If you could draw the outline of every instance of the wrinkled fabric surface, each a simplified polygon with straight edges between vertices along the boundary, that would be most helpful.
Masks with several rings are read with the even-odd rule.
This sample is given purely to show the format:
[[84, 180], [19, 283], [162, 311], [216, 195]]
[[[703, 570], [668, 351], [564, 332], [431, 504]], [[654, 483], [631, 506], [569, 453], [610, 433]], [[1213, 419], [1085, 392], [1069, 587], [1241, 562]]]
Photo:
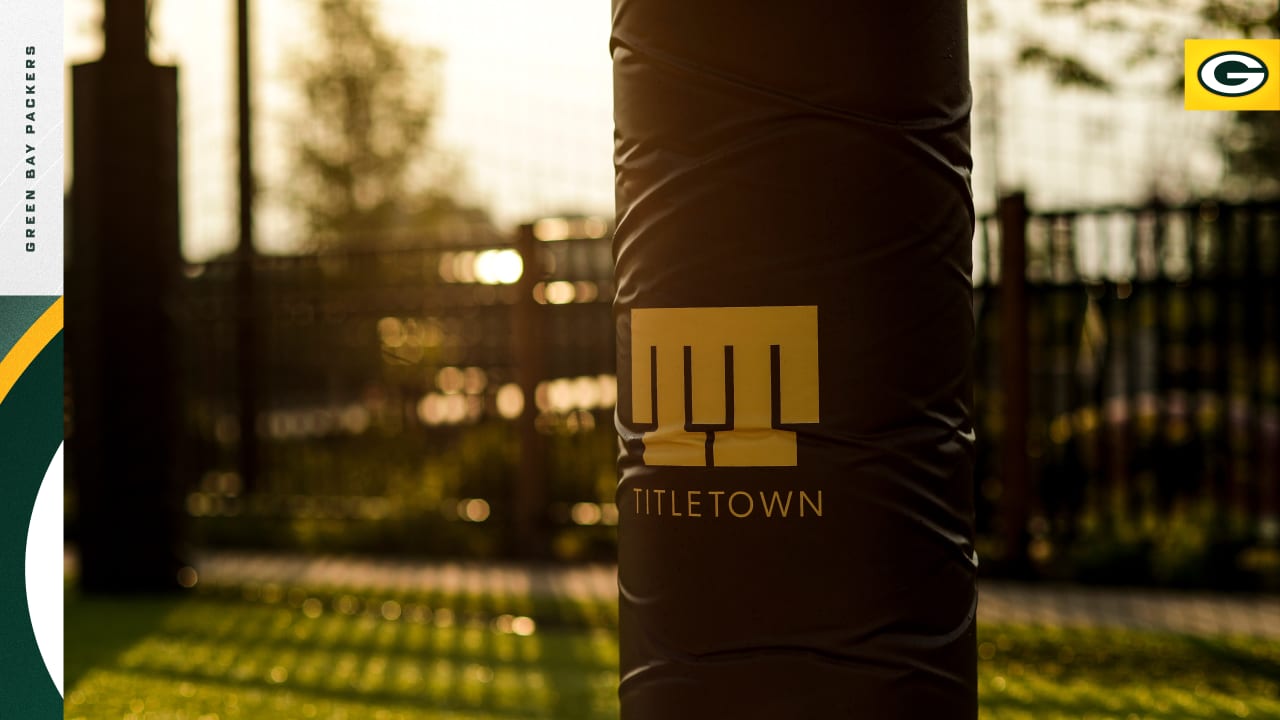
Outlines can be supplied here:
[[621, 670], [623, 720], [698, 718], [976, 718], [976, 556], [972, 545], [971, 244], [974, 220], [970, 184], [968, 52], [965, 3], [922, 0], [859, 3], [825, 0], [612, 0], [618, 224], [614, 242], [617, 287]]

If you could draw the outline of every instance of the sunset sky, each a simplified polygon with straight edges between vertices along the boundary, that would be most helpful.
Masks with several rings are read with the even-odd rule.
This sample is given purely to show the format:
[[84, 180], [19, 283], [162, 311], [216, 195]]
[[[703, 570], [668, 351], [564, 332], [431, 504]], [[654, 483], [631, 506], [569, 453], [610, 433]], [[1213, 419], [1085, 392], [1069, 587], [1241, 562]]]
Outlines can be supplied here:
[[[573, 211], [609, 216], [613, 213], [611, 68], [608, 47], [610, 12], [607, 0], [381, 0], [383, 26], [405, 40], [442, 51], [443, 91], [434, 138], [436, 147], [458, 159], [465, 172], [464, 195], [488, 208], [504, 227], [541, 215]], [[1049, 30], [1105, 58], [1109, 43], [1071, 28], [1070, 23], [1034, 17], [1019, 0], [990, 0], [984, 5], [1001, 9], [999, 31], [975, 29], [971, 46], [976, 101], [974, 122], [975, 196], [980, 209], [992, 206], [995, 163], [1002, 183], [1027, 186], [1033, 203], [1044, 206], [1133, 201], [1143, 196], [1155, 177], [1175, 177], [1188, 186], [1211, 189], [1221, 171], [1208, 140], [1217, 118], [1184, 112], [1175, 98], [1126, 88], [1107, 95], [1052, 89], [1042, 76], [1012, 67], [1013, 39], [1029, 30]], [[181, 67], [181, 96], [184, 250], [189, 258], [201, 259], [231, 248], [235, 235], [234, 0], [187, 2], [153, 0], [153, 59]], [[257, 169], [264, 191], [259, 207], [258, 246], [268, 252], [288, 251], [299, 243], [297, 224], [280, 198], [288, 179], [282, 122], [296, 109], [287, 59], [304, 48], [310, 32], [307, 0], [259, 0], [254, 3], [254, 34]], [[66, 49], [70, 64], [95, 59], [100, 50], [100, 0], [66, 0]]]

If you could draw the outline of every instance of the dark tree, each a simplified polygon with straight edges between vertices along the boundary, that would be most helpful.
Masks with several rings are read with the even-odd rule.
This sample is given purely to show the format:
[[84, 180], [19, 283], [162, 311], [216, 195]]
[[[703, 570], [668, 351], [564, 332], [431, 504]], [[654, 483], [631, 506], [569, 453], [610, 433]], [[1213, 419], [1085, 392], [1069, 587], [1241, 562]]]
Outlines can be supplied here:
[[[1236, 114], [1234, 121], [1223, 130], [1220, 140], [1229, 171], [1226, 190], [1235, 194], [1263, 197], [1280, 195], [1280, 112], [1246, 112]], [[1236, 36], [1248, 38], [1280, 38], [1280, 2], [1237, 0], [1207, 0], [1200, 13], [1203, 18], [1217, 26], [1231, 29]]]
[[[1172, 3], [1161, 0], [1040, 0], [1040, 7], [1046, 14], [1069, 14], [1079, 18], [1088, 30], [1104, 34], [1127, 47], [1125, 67], [1130, 68], [1149, 63], [1163, 63], [1169, 67], [1169, 93], [1182, 94], [1182, 58], [1184, 34], [1172, 31], [1169, 21], [1171, 13], [1192, 12], [1201, 24], [1203, 37], [1280, 38], [1280, 3], [1275, 0], [1189, 0], [1184, 3]], [[1237, 113], [1217, 138], [1228, 169], [1223, 189], [1227, 194], [1266, 197], [1280, 194], [1280, 114], [1263, 112]], [[1077, 49], [1066, 46], [1046, 34], [1032, 31], [1020, 37], [1019, 60], [1022, 66], [1043, 69], [1057, 84], [1111, 91], [1116, 71], [1112, 68], [1101, 68]], [[993, 14], [988, 3], [985, 9], [989, 16]]]
[[381, 29], [374, 0], [321, 0], [312, 10], [316, 42], [295, 60], [297, 84], [302, 96], [302, 111], [292, 124], [292, 172], [288, 181], [287, 196], [305, 217], [313, 249], [370, 248], [420, 242], [421, 234], [447, 223], [488, 224], [486, 212], [460, 202], [450, 189], [459, 175], [450, 158], [432, 145], [430, 133], [437, 106], [440, 56], [435, 51], [406, 44]]

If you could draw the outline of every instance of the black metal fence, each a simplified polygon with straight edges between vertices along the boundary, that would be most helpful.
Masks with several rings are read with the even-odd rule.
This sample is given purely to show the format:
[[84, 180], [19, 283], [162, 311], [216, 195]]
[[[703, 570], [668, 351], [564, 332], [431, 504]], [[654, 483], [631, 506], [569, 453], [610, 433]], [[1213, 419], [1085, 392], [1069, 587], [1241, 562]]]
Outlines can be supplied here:
[[[1111, 208], [1078, 212], [1027, 214], [1021, 198], [1007, 198], [997, 216], [982, 219], [976, 236], [975, 297], [977, 310], [978, 516], [981, 549], [1006, 567], [1090, 579], [1238, 585], [1277, 575], [1280, 515], [1280, 204], [1232, 205], [1206, 201], [1178, 207]], [[1001, 268], [1025, 266], [1022, 282], [1001, 277]]]
[[[184, 389], [187, 409], [186, 508], [199, 543], [488, 555], [530, 550], [565, 558], [611, 557], [615, 445], [611, 417], [615, 397], [610, 244], [606, 224], [591, 218], [545, 219], [510, 238], [434, 239], [412, 249], [260, 258], [253, 267], [256, 306], [247, 311], [258, 336], [260, 486], [243, 488], [237, 468], [235, 260], [189, 265], [182, 308]], [[981, 218], [975, 240], [977, 468], [979, 551], [989, 566], [1018, 572], [1104, 579], [1235, 583], [1277, 572], [1280, 520], [1280, 203], [1240, 205], [1213, 203], [1032, 214], [1012, 197], [997, 215]], [[1021, 282], [1000, 277], [1022, 266]]]
[[[433, 238], [424, 246], [393, 250], [259, 258], [252, 267], [255, 305], [248, 314], [257, 336], [259, 487], [243, 488], [236, 449], [240, 440], [234, 359], [238, 313], [235, 278], [241, 267], [234, 258], [189, 266], [183, 307], [184, 385], [189, 433], [186, 506], [197, 543], [483, 555], [518, 552], [576, 557], [605, 555], [611, 547], [613, 465], [612, 410], [615, 394], [610, 251], [606, 224], [593, 218], [550, 219], [522, 229], [535, 252], [517, 253], [518, 238]], [[540, 492], [524, 493], [532, 483], [545, 485]]]

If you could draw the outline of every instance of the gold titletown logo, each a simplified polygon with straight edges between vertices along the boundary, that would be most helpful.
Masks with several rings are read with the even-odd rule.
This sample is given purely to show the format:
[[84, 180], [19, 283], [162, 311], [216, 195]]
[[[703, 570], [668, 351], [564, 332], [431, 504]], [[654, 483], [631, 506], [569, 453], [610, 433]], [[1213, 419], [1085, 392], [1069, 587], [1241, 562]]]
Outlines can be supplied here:
[[797, 465], [796, 433], [780, 426], [819, 423], [817, 306], [780, 306], [770, 307], [672, 308], [636, 309], [631, 310], [632, 383], [632, 421], [644, 431], [644, 464], [652, 466], [773, 467]]

